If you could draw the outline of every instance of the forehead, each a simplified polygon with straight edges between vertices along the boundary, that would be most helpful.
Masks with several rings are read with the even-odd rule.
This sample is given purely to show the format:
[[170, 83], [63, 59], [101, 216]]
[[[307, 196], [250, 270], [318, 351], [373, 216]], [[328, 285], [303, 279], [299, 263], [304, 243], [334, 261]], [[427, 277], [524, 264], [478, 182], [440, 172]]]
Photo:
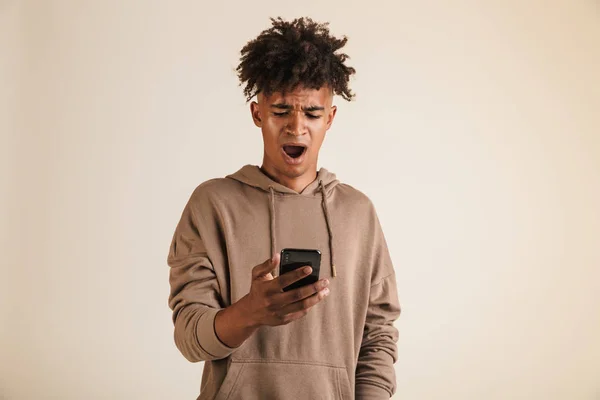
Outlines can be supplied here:
[[329, 87], [322, 87], [318, 90], [301, 87], [297, 87], [293, 91], [283, 92], [275, 92], [267, 96], [259, 92], [258, 98], [259, 102], [261, 101], [269, 105], [279, 103], [291, 105], [306, 106], [318, 105], [323, 106], [329, 105], [333, 96]]

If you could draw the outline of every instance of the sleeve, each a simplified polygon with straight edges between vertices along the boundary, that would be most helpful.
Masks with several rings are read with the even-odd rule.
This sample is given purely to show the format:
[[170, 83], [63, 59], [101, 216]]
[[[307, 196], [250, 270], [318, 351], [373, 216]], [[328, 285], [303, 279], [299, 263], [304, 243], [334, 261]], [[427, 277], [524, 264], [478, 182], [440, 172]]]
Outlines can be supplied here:
[[167, 260], [170, 270], [169, 280], [170, 284], [169, 307], [173, 310], [174, 336], [175, 344], [181, 353], [191, 362], [205, 361], [224, 358], [231, 354], [235, 349], [226, 345], [217, 337], [214, 326], [215, 317], [221, 306], [219, 287], [217, 279], [202, 238], [203, 226], [202, 221], [194, 211], [194, 194], [185, 206], [180, 220], [174, 232]]
[[372, 277], [369, 295], [369, 301], [361, 345], [355, 375], [355, 394], [357, 400], [366, 399], [388, 399], [396, 392], [396, 376], [393, 364], [398, 360], [397, 349], [398, 331], [394, 326], [394, 321], [400, 316], [400, 308], [397, 291], [396, 279], [386, 241], [376, 214], [373, 209], [373, 219], [374, 223], [373, 236]]

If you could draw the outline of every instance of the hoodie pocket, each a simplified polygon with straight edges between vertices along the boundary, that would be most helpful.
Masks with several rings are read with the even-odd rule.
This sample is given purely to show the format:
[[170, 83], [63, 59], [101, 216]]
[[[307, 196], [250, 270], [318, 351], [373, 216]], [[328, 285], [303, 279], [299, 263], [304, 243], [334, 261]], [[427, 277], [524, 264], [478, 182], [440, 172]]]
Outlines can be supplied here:
[[354, 396], [345, 367], [322, 363], [312, 362], [277, 360], [244, 360], [232, 359], [228, 372], [214, 400], [266, 400], [270, 399], [285, 400], [290, 399], [339, 400], [352, 400]]

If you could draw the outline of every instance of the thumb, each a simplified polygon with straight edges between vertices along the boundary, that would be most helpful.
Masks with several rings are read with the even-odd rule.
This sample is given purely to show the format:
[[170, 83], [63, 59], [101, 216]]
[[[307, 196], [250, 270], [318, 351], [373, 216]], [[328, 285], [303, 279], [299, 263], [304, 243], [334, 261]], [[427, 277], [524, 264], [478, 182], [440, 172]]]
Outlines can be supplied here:
[[276, 253], [271, 257], [273, 258], [268, 259], [264, 262], [254, 267], [252, 273], [254, 279], [270, 274], [279, 264], [280, 255]]

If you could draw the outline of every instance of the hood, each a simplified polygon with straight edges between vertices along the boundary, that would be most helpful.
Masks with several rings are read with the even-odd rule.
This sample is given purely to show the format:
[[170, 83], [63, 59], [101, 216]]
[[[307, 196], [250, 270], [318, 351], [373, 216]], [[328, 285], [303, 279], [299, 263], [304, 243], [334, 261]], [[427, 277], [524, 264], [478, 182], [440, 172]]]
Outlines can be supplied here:
[[[270, 207], [270, 228], [271, 256], [276, 252], [276, 229], [277, 225], [276, 216], [276, 194], [283, 199], [287, 196], [304, 196], [309, 197], [322, 196], [322, 201], [323, 215], [328, 230], [331, 273], [332, 278], [337, 275], [335, 266], [334, 247], [334, 236], [331, 227], [331, 217], [329, 212], [327, 199], [332, 190], [340, 183], [335, 174], [330, 172], [324, 168], [319, 169], [316, 179], [300, 192], [297, 192], [273, 180], [261, 171], [260, 167], [253, 165], [246, 165], [238, 171], [226, 177], [263, 191], [268, 194], [268, 198]], [[278, 274], [277, 270], [274, 274]]]

